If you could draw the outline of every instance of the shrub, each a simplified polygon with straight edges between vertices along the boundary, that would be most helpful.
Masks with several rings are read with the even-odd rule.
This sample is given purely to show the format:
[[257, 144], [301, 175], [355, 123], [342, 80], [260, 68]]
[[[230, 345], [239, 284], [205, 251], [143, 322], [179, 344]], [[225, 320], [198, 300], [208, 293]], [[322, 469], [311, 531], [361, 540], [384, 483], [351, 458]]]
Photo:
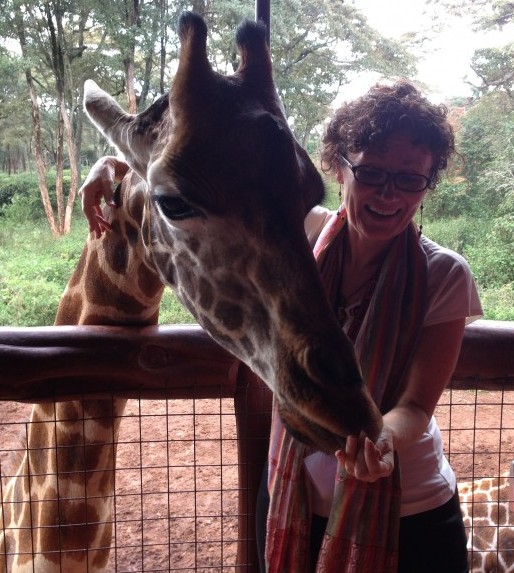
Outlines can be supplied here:
[[441, 245], [451, 249], [463, 255], [467, 246], [476, 244], [488, 232], [492, 225], [492, 221], [482, 220], [467, 216], [460, 216], [455, 218], [435, 220], [430, 219], [425, 221], [423, 231], [425, 235]]
[[[0, 177], [0, 216], [7, 217], [20, 221], [26, 221], [45, 218], [45, 214], [39, 189], [39, 182], [36, 174], [30, 173], [22, 173], [8, 177], [4, 176]], [[52, 204], [56, 208], [54, 191], [56, 183], [56, 172], [48, 172], [46, 179]], [[65, 198], [68, 194], [70, 185], [70, 177], [65, 175], [63, 182]]]
[[0, 234], [0, 298], [0, 325], [25, 326], [39, 326], [52, 324], [61, 295], [80, 255], [87, 231], [84, 221], [74, 227], [69, 235], [57, 239], [53, 238], [45, 223], [17, 223], [2, 220]]
[[514, 284], [510, 283], [494, 288], [486, 288], [480, 289], [480, 296], [484, 312], [484, 318], [492, 320], [510, 321], [514, 321]]

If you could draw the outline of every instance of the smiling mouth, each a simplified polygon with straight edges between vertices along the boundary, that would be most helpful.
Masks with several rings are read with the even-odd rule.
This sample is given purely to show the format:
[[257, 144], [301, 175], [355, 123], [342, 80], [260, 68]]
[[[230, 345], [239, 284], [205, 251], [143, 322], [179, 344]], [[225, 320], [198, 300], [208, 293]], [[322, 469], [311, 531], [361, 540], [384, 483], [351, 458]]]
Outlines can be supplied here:
[[393, 217], [397, 215], [401, 209], [397, 209], [393, 211], [389, 211], [375, 207], [372, 207], [366, 204], [366, 208], [368, 212], [374, 216], [377, 216], [387, 218]]

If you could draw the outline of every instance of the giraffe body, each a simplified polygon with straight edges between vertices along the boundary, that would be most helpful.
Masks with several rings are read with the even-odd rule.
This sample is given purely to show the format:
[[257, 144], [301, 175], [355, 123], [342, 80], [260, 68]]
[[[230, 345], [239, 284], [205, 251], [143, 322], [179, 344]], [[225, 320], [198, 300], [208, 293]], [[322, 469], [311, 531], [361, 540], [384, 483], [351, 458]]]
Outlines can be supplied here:
[[[115, 101], [92, 82], [86, 82], [85, 106], [91, 119], [122, 153], [133, 169], [124, 178], [116, 206], [103, 208], [113, 230], [98, 239], [91, 235], [59, 305], [55, 324], [155, 325], [164, 283], [168, 284], [211, 336], [263, 378], [274, 392], [289, 427], [303, 439], [329, 452], [339, 448], [348, 434], [364, 431], [374, 439], [381, 429], [381, 417], [364, 384], [351, 345], [342, 332], [330, 308], [303, 227], [304, 216], [323, 197], [323, 185], [317, 170], [290, 133], [274, 86], [263, 27], [246, 22], [237, 33], [241, 62], [236, 74], [226, 77], [213, 72], [206, 55], [206, 28], [202, 18], [187, 12], [179, 22], [181, 49], [178, 69], [169, 97], [160, 97], [147, 111], [135, 116], [125, 113]], [[28, 448], [18, 473], [4, 491], [3, 533], [0, 542], [0, 570], [15, 573], [94, 573], [104, 570], [109, 554], [113, 516], [112, 497], [117, 435], [126, 400], [114, 399], [105, 401], [82, 401], [34, 406], [29, 425]]]
[[[86, 400], [34, 405], [28, 425], [27, 449], [16, 474], [10, 481], [3, 493], [2, 516], [3, 524], [0, 540], [0, 572], [5, 573], [90, 573], [104, 571], [109, 557], [113, 526], [113, 500], [116, 445], [120, 421], [126, 404], [126, 399], [114, 398], [110, 400]], [[134, 172], [126, 177], [115, 196], [118, 209], [105, 207], [105, 215], [111, 222], [113, 231], [99, 239], [89, 237], [77, 266], [62, 296], [56, 318], [55, 325], [90, 324], [143, 326], [156, 323], [163, 285], [153, 267], [148, 261], [139, 230], [144, 209], [144, 197], [138, 176]]]
[[500, 477], [482, 479], [471, 482], [462, 482], [458, 486], [465, 525], [468, 531], [468, 548], [470, 556], [470, 569], [472, 573], [514, 573], [514, 460], [511, 464], [510, 472]]

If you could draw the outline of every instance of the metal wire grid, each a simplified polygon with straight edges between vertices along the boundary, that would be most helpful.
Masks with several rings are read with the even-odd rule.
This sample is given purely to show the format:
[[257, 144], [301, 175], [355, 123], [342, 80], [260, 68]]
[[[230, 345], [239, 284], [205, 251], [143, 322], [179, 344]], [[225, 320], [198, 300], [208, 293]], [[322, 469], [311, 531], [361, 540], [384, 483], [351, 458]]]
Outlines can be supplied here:
[[[124, 412], [118, 439], [114, 499], [114, 532], [110, 559], [105, 571], [120, 573], [127, 572], [192, 571], [231, 572], [241, 570], [236, 563], [238, 536], [238, 497], [242, 491], [238, 479], [238, 456], [233, 399], [222, 398], [205, 400], [130, 400]], [[446, 450], [460, 482], [474, 481], [489, 477], [504, 478], [514, 457], [514, 392], [502, 388], [491, 391], [481, 390], [477, 387], [465, 390], [448, 389], [442, 397], [436, 411]], [[0, 403], [0, 461], [2, 465], [2, 492], [9, 478], [9, 460], [17, 449], [27, 427], [26, 421], [31, 407], [25, 404]], [[496, 560], [498, 572], [507, 571], [509, 565], [514, 565], [513, 518], [496, 527], [506, 535], [496, 535], [496, 546], [485, 549]], [[484, 524], [476, 522], [468, 527], [469, 539], [477, 539]], [[478, 506], [486, 502], [476, 496], [469, 513], [478, 515]], [[500, 514], [500, 501], [496, 501], [497, 509]]]
[[[114, 531], [111, 554], [106, 572], [206, 571], [229, 572], [239, 570], [236, 561], [238, 534], [238, 497], [239, 493], [237, 445], [233, 399], [204, 399], [200, 400], [129, 400], [124, 412], [117, 445], [114, 500]], [[20, 459], [28, 425], [27, 420], [31, 408], [25, 404], [0, 403], [0, 460], [2, 464], [2, 492], [16, 469], [10, 461], [14, 453]], [[20, 421], [12, 423], [5, 420], [14, 417]]]
[[[485, 558], [488, 572], [504, 573], [514, 571], [514, 478], [509, 478], [514, 457], [514, 391], [505, 389], [509, 386], [503, 380], [495, 380], [495, 390], [484, 390], [478, 379], [466, 382], [467, 390], [451, 388], [444, 393], [436, 410], [436, 416], [442, 431], [445, 448], [460, 485], [468, 483], [477, 489], [467, 502], [462, 502], [470, 552], [471, 571], [478, 571]], [[492, 485], [492, 491], [486, 490]]]

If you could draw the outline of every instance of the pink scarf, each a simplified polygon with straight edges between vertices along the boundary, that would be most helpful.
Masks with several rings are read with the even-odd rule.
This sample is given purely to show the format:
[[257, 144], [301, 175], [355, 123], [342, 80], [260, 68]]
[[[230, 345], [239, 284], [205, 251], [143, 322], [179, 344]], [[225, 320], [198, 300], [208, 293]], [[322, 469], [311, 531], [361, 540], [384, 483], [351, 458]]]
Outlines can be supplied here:
[[[364, 378], [383, 414], [392, 408], [402, 393], [405, 383], [404, 375], [414, 352], [423, 323], [427, 280], [427, 263], [415, 226], [411, 225], [394, 240], [384, 262], [367, 311], [355, 342], [355, 347]], [[396, 573], [397, 567], [401, 488], [397, 459], [392, 476], [369, 483], [350, 478], [339, 466], [334, 487], [334, 500], [315, 571], [319, 573]], [[309, 486], [303, 462], [308, 448], [288, 434], [274, 406], [269, 457], [269, 478], [270, 500], [266, 544], [266, 563], [268, 573], [305, 573], [310, 570], [310, 519]], [[334, 215], [322, 231], [314, 250], [329, 299], [335, 310], [342, 267], [345, 211]]]

